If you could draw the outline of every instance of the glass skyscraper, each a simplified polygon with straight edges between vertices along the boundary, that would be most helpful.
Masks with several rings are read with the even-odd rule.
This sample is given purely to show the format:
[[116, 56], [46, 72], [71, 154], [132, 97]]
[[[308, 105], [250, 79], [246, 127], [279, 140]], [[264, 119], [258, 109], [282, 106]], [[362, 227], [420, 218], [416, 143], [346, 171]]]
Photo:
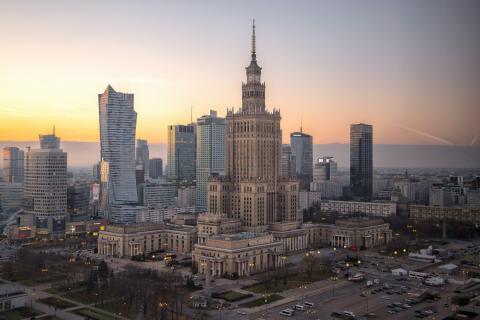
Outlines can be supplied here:
[[373, 130], [371, 125], [359, 123], [361, 124], [352, 124], [350, 130], [350, 184], [352, 195], [356, 200], [371, 200], [373, 188]]
[[309, 189], [310, 183], [313, 178], [313, 142], [312, 136], [305, 133], [304, 134], [301, 128], [300, 132], [295, 132], [291, 133], [290, 137], [290, 141], [292, 153], [295, 157], [296, 175], [299, 180], [300, 184], [300, 188], [304, 190]]
[[197, 157], [196, 180], [196, 210], [200, 212], [207, 210], [207, 186], [209, 177], [214, 174], [222, 176], [226, 175], [226, 152], [227, 146], [226, 137], [227, 133], [226, 126], [226, 122], [224, 118], [219, 118], [216, 111], [210, 111], [210, 115], [203, 116], [197, 120]]
[[168, 126], [168, 167], [167, 172], [169, 180], [176, 182], [185, 182], [190, 183], [195, 179], [196, 175], [195, 171], [196, 169], [196, 147], [195, 126], [191, 124], [189, 125], [174, 125]]

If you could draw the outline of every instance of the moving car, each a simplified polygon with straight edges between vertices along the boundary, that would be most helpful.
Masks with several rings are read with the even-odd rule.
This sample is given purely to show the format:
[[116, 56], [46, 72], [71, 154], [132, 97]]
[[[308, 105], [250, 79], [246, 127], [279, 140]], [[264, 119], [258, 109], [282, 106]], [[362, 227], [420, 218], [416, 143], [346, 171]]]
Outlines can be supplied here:
[[285, 309], [280, 311], [280, 315], [286, 316], [289, 317], [293, 316], [294, 312], [294, 310], [290, 309]]

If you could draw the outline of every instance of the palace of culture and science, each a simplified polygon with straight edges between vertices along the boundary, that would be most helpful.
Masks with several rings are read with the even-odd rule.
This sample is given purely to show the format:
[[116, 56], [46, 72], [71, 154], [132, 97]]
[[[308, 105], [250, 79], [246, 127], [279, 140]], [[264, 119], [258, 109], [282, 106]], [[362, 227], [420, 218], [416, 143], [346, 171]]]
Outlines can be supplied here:
[[200, 273], [215, 276], [227, 274], [235, 274], [243, 276], [282, 266], [287, 262], [287, 254], [299, 251], [332, 241], [339, 246], [349, 245], [351, 240], [358, 236], [360, 241], [367, 240], [366, 246], [371, 246], [377, 241], [384, 241], [391, 237], [388, 225], [378, 221], [357, 221], [341, 226], [321, 224], [304, 224], [299, 204], [299, 182], [297, 178], [280, 176], [280, 166], [282, 139], [281, 118], [279, 110], [267, 111], [265, 103], [265, 83], [261, 83], [261, 67], [257, 64], [256, 53], [255, 25], [253, 25], [251, 58], [250, 65], [246, 68], [247, 82], [242, 84], [242, 108], [237, 111], [232, 109], [227, 111], [227, 176], [211, 176], [208, 182], [208, 208], [207, 213], [199, 215], [197, 222], [197, 235], [198, 243], [193, 246], [192, 257]]
[[267, 111], [265, 104], [265, 83], [261, 83], [261, 67], [257, 64], [255, 44], [255, 26], [253, 26], [251, 60], [250, 65], [246, 68], [247, 82], [242, 84], [242, 108], [238, 111], [228, 110], [226, 119], [227, 123], [227, 177], [211, 177], [208, 186], [208, 212], [240, 220], [245, 231], [260, 232], [267, 230], [269, 225], [280, 222], [295, 222], [302, 219], [299, 213], [299, 184], [295, 177], [280, 177], [280, 162], [282, 139], [282, 133], [280, 125], [281, 116], [279, 110]]

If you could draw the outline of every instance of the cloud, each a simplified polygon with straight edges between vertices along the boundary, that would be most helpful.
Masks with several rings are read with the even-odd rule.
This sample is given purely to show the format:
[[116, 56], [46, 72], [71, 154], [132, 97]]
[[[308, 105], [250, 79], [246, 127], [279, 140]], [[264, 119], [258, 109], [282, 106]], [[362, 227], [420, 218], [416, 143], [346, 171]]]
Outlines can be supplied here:
[[421, 131], [416, 129], [401, 125], [395, 125], [398, 127], [411, 132], [438, 142], [448, 145], [454, 145], [454, 143], [450, 141], [434, 135], [426, 132]]

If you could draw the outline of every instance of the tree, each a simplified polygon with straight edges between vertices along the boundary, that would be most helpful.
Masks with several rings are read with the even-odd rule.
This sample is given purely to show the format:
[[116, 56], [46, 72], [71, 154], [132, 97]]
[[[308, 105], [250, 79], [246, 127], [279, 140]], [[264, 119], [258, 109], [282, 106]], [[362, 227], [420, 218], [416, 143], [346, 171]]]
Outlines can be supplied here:
[[94, 291], [97, 287], [98, 278], [97, 277], [97, 273], [95, 270], [91, 270], [90, 274], [87, 280], [87, 292], [90, 293]]
[[311, 254], [307, 253], [302, 260], [303, 269], [304, 269], [307, 274], [309, 280], [311, 277], [316, 266], [320, 264], [321, 260], [319, 256], [314, 254]]
[[9, 261], [8, 261], [4, 263], [2, 267], [2, 272], [7, 278], [7, 279], [11, 280], [13, 278], [14, 270], [13, 263]]
[[98, 267], [98, 278], [99, 282], [103, 285], [105, 285], [109, 277], [109, 268], [107, 264], [103, 259], [99, 264]]

